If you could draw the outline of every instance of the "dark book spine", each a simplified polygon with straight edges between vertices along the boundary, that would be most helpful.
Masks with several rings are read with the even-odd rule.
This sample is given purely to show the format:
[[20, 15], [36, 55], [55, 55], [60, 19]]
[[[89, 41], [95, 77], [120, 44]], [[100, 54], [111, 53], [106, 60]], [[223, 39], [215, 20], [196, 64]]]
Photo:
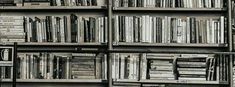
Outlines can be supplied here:
[[76, 15], [71, 15], [71, 42], [77, 42], [77, 26], [78, 22], [77, 24], [77, 19]]
[[92, 6], [97, 6], [97, 0], [92, 0]]

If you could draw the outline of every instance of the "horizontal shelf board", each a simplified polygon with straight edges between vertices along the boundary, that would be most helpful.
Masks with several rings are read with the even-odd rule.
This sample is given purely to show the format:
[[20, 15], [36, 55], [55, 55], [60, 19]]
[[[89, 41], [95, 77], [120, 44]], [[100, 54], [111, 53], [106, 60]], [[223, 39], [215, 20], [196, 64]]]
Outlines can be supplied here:
[[10, 79], [1, 79], [0, 82], [12, 82], [14, 80]]
[[225, 11], [228, 9], [222, 8], [160, 8], [146, 7], [113, 7], [113, 10], [118, 11], [191, 11], [189, 12], [194, 11], [201, 11], [199, 12], [204, 11]]
[[[50, 42], [52, 43], [48, 42], [44, 42], [42, 43], [36, 42], [27, 42], [23, 43], [19, 43], [16, 45], [23, 46], [104, 46], [108, 44], [105, 43], [54, 43]], [[14, 45], [14, 43], [0, 43], [2, 45]]]
[[228, 84], [228, 82], [224, 82], [214, 81], [203, 81], [189, 80], [142, 80], [138, 81], [134, 80], [118, 80], [113, 82], [122, 83], [144, 83], [142, 84], [147, 83], [160, 83], [175, 84], [180, 84], [178, 83], [183, 84]]
[[196, 44], [192, 43], [194, 44], [190, 43], [191, 44], [183, 43], [128, 43], [120, 42], [113, 45], [116, 46], [142, 46], [155, 47], [153, 46], [160, 47], [162, 46], [167, 47], [226, 47], [229, 45], [225, 44]]
[[26, 7], [22, 6], [24, 7], [10, 6], [2, 6], [1, 5], [0, 10], [84, 10], [88, 9], [101, 10], [107, 9], [106, 6], [50, 6], [44, 7], [38, 6]]
[[13, 66], [13, 61], [0, 61], [0, 66]]
[[38, 46], [96, 46], [107, 45], [104, 43], [30, 43], [32, 42], [28, 43], [27, 42], [25, 43], [18, 43], [18, 45], [23, 46], [37, 45]]
[[27, 82], [38, 83], [43, 83], [41, 82], [46, 83], [103, 83], [108, 82], [106, 80], [98, 79], [17, 79], [16, 82], [22, 82], [20, 83], [25, 82], [29, 83]]
[[181, 53], [186, 54], [186, 53], [191, 54], [213, 54], [218, 52], [222, 52], [221, 51], [220, 49], [214, 50], [216, 49], [194, 49], [196, 48], [188, 49], [177, 49], [179, 48], [172, 50], [170, 49], [174, 49], [169, 47], [167, 49], [159, 48], [160, 49], [152, 48], [150, 49], [146, 47], [146, 49], [142, 48], [138, 49], [139, 48], [131, 48], [133, 49], [127, 48], [129, 49], [123, 48], [125, 49], [121, 48], [119, 48], [121, 49], [117, 48], [109, 50], [111, 53], [178, 53], [183, 54]]

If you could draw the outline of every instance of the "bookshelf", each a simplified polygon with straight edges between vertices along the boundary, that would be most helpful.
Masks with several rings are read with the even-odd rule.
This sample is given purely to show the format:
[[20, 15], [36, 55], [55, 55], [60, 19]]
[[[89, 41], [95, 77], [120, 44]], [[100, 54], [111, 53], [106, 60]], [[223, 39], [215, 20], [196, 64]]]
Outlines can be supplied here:
[[[44, 6], [46, 7], [38, 6], [26, 7], [8, 6], [0, 6], [0, 15], [21, 16], [28, 16], [33, 18], [33, 16], [67, 16], [71, 14], [75, 14], [81, 16], [103, 16], [107, 17], [107, 42], [87, 42], [83, 43], [71, 42], [21, 42], [17, 43], [17, 53], [41, 53], [45, 52], [52, 53], [103, 53], [107, 54], [107, 79], [16, 79], [16, 84], [20, 87], [29, 87], [37, 85], [36, 87], [42, 87], [46, 86], [55, 87], [67, 87], [68, 85], [72, 87], [76, 87], [76, 85], [88, 87], [102, 87], [106, 86], [111, 87], [116, 87], [120, 86], [125, 87], [150, 87], [146, 85], [169, 84], [192, 85], [197, 87], [197, 85], [204, 85], [202, 86], [212, 85], [212, 87], [233, 87], [233, 81], [232, 77], [233, 75], [232, 70], [233, 65], [232, 61], [229, 62], [228, 72], [229, 72], [227, 81], [217, 81], [219, 80], [211, 81], [177, 80], [160, 80], [140, 79], [136, 80], [124, 79], [113, 79], [112, 66], [112, 61], [113, 54], [118, 53], [138, 53], [142, 54], [146, 53], [167, 54], [175, 53], [173, 54], [217, 54], [230, 55], [234, 54], [232, 51], [233, 47], [232, 28], [232, 0], [225, 0], [226, 6], [222, 8], [174, 8], [136, 7], [114, 7], [114, 0], [99, 0], [97, 1], [103, 5], [97, 6]], [[199, 17], [197, 18], [203, 17], [207, 18], [208, 17], [214, 18], [218, 17], [223, 16], [227, 18], [225, 26], [227, 31], [225, 34], [227, 38], [227, 43], [163, 43], [129, 42], [116, 42], [113, 38], [117, 37], [113, 34], [115, 31], [113, 21], [115, 15], [128, 16], [136, 16], [149, 15], [153, 17], [162, 17], [166, 16], [175, 18], [186, 17]], [[3, 41], [0, 45], [5, 45], [10, 46], [15, 45], [10, 42], [4, 43]], [[5, 79], [2, 82], [8, 83], [12, 80]], [[228, 60], [232, 60], [233, 56], [230, 56]]]

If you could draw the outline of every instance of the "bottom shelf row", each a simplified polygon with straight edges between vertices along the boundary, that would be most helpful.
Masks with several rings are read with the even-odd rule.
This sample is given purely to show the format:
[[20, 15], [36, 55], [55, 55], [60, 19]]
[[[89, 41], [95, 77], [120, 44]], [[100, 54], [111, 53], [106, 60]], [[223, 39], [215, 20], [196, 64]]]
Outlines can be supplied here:
[[[229, 77], [228, 78], [229, 68], [229, 55], [205, 54], [167, 54], [145, 53], [116, 53], [111, 55], [111, 64], [112, 70], [111, 70], [113, 81], [117, 83], [126, 83], [124, 82], [133, 83], [188, 83], [219, 84], [227, 84]], [[34, 82], [46, 82], [44, 81], [53, 82], [95, 82], [99, 83], [106, 82], [108, 78], [108, 70], [107, 55], [103, 53], [19, 53], [17, 59], [17, 76], [18, 82]], [[12, 78], [12, 67], [0, 67], [1, 78], [6, 79]]]

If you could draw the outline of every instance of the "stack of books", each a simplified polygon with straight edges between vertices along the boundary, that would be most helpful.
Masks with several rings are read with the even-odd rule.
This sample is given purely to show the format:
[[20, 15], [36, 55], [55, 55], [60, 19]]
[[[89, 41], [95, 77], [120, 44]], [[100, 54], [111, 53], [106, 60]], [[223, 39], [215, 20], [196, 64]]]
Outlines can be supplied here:
[[150, 64], [149, 71], [149, 79], [164, 80], [175, 80], [174, 70], [173, 61], [172, 59], [151, 59], [153, 60], [149, 60], [149, 66]]
[[22, 16], [0, 16], [0, 42], [25, 42], [25, 38], [24, 25], [24, 17]]
[[[181, 57], [177, 58], [177, 66], [178, 76], [178, 80], [202, 80], [200, 81], [212, 80], [214, 79], [215, 69], [214, 70], [215, 66], [214, 68], [215, 65], [215, 61], [210, 59], [208, 59], [208, 55], [198, 55], [186, 54], [182, 54]], [[213, 62], [214, 65], [211, 65], [211, 67], [213, 67], [213, 70], [210, 70], [212, 74], [207, 73], [207, 70], [205, 70], [209, 68], [208, 64], [210, 65], [209, 63], [212, 63]], [[211, 62], [209, 62], [210, 60]]]

